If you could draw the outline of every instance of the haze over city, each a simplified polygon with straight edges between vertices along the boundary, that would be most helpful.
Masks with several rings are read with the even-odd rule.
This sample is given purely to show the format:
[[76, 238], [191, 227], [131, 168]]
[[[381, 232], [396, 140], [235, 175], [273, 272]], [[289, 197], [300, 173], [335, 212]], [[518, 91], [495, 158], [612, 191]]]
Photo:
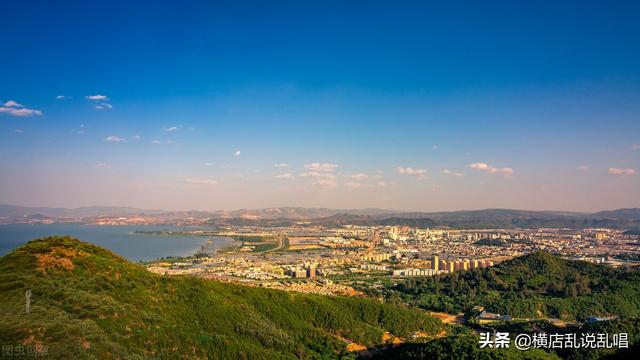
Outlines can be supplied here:
[[344, 208], [377, 208], [426, 211], [495, 208], [589, 211], [639, 206], [640, 200], [640, 51], [637, 3], [521, 4], [434, 5], [390, 6], [384, 3], [289, 3], [278, 12], [263, 2], [226, 4], [158, 3], [154, 10], [144, 4], [110, 3], [99, 8], [83, 3], [66, 10], [51, 2], [32, 7], [20, 2], [9, 2], [0, 13], [0, 32], [5, 40], [0, 66], [3, 70], [0, 93], [0, 204], [72, 207], [103, 205], [182, 210], [205, 210], [294, 206]]

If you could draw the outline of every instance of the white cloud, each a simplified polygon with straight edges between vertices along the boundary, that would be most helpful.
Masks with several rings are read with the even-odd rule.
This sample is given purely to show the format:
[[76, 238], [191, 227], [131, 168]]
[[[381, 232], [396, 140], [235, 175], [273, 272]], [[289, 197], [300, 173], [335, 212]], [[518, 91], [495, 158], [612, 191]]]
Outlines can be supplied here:
[[10, 100], [6, 102], [5, 101], [4, 106], [9, 107], [24, 107], [24, 106], [12, 100]]
[[241, 155], [241, 151], [240, 150], [236, 150], [233, 155], [236, 156], [236, 157]]
[[456, 176], [459, 177], [464, 175], [460, 172], [458, 172], [452, 171], [448, 169], [445, 169], [441, 172], [446, 175]]
[[204, 165], [204, 166], [211, 167], [215, 164], [209, 162], [205, 162]]
[[313, 171], [308, 171], [310, 172], [303, 173], [298, 176], [303, 177], [309, 177], [314, 179], [313, 185], [326, 188], [332, 188], [337, 186], [336, 180], [336, 176], [332, 174], [327, 172]]
[[94, 107], [99, 110], [110, 109], [114, 108], [112, 107], [114, 106], [110, 103], [110, 99], [107, 96], [103, 95], [92, 95], [88, 96], [85, 96], [85, 98], [91, 101], [99, 102]]
[[57, 98], [55, 99], [60, 100], [71, 99], [71, 97], [63, 95], [59, 95], [55, 97]]
[[391, 182], [379, 181], [376, 185], [380, 187], [382, 187], [395, 186], [396, 184], [395, 182]]
[[320, 178], [311, 184], [322, 188], [335, 188], [337, 185], [335, 179], [327, 178]]
[[609, 174], [614, 175], [633, 175], [635, 174], [635, 170], [631, 168], [609, 168], [608, 171]]
[[153, 144], [157, 144], [155, 145], [160, 144], [161, 144], [161, 141], [156, 139], [155, 139], [151, 140], [152, 145]]
[[438, 150], [439, 149], [439, 145], [435, 144], [432, 146], [433, 150]]
[[97, 163], [95, 166], [95, 168], [102, 169], [110, 169], [113, 167], [109, 164], [105, 163]]
[[497, 168], [485, 163], [477, 162], [479, 163], [473, 163], [469, 165], [470, 168], [474, 170], [482, 171], [493, 174], [502, 174], [506, 176], [514, 175], [515, 171], [511, 168], [509, 167]]
[[314, 163], [309, 163], [304, 165], [305, 169], [312, 171], [320, 171], [329, 172], [334, 170], [339, 166], [337, 165], [338, 164], [313, 162]]
[[40, 116], [43, 114], [42, 111], [33, 109], [24, 108], [24, 107], [20, 108], [13, 106], [12, 107], [0, 106], [0, 113], [5, 113], [9, 115], [21, 117], [32, 116]]
[[406, 175], [415, 176], [416, 178], [421, 180], [426, 178], [427, 170], [425, 169], [416, 169], [414, 168], [401, 166], [397, 166], [396, 168], [396, 172], [400, 174]]
[[20, 133], [18, 134], [24, 133], [24, 130], [22, 129], [15, 129], [14, 132], [16, 133]]
[[103, 95], [92, 95], [88, 96], [85, 96], [86, 99], [96, 101], [109, 101], [109, 99], [107, 96]]
[[295, 178], [295, 176], [291, 173], [285, 173], [281, 174], [278, 174], [274, 176], [274, 178], [279, 179], [287, 180], [291, 180]]
[[99, 110], [107, 109], [111, 109], [114, 107], [111, 104], [107, 103], [100, 103], [100, 104], [95, 106], [95, 108]]
[[588, 171], [589, 169], [590, 168], [586, 165], [581, 165], [577, 167], [576, 170], [581, 171]]
[[232, 177], [240, 179], [244, 179], [246, 177], [242, 174], [236, 174], [232, 176]]
[[141, 139], [141, 136], [139, 135], [134, 135], [132, 138], [132, 139], [137, 140]]
[[370, 176], [366, 174], [362, 173], [359, 173], [355, 174], [347, 175], [347, 177], [356, 180], [361, 180], [368, 179]]
[[178, 130], [178, 127], [177, 126], [174, 126], [170, 127], [164, 128], [164, 131], [169, 132], [173, 132]]
[[273, 165], [275, 166], [273, 167], [280, 168], [287, 167], [290, 165], [286, 163], [277, 163]]
[[121, 142], [125, 141], [125, 139], [117, 136], [116, 135], [112, 135], [105, 138], [104, 141], [111, 142]]

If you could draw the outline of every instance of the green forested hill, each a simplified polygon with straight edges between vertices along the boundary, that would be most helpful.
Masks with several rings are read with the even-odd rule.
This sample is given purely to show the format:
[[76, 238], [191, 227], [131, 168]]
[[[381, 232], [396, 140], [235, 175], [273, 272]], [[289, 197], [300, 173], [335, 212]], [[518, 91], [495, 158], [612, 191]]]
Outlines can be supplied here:
[[640, 316], [640, 271], [625, 269], [614, 269], [607, 266], [578, 261], [565, 260], [544, 252], [538, 252], [508, 261], [491, 268], [479, 269], [442, 276], [407, 280], [391, 289], [391, 295], [401, 293], [409, 302], [426, 309], [456, 313], [461, 311], [468, 312], [476, 305], [484, 306], [488, 311], [519, 317], [528, 318], [550, 317], [573, 320], [578, 320], [593, 316], [617, 316], [623, 318]]
[[[130, 359], [153, 358], [215, 358], [234, 359], [333, 358], [345, 353], [345, 338], [369, 346], [381, 343], [384, 330], [399, 336], [408, 336], [416, 330], [432, 334], [441, 333], [444, 328], [441, 323], [420, 311], [393, 307], [367, 299], [319, 296], [232, 285], [190, 277], [164, 277], [147, 272], [143, 267], [131, 263], [107, 250], [67, 237], [52, 237], [32, 241], [0, 259], [0, 343], [7, 345], [46, 345], [52, 358], [117, 358]], [[32, 289], [32, 312], [27, 315], [24, 310], [25, 289]]]
[[513, 347], [496, 349], [486, 348], [480, 348], [477, 337], [470, 335], [457, 335], [436, 339], [422, 343], [416, 343], [404, 344], [394, 347], [388, 347], [374, 354], [370, 360], [446, 360], [450, 359], [463, 360], [556, 360], [562, 359], [557, 354], [539, 349], [531, 349], [527, 351], [521, 351]]

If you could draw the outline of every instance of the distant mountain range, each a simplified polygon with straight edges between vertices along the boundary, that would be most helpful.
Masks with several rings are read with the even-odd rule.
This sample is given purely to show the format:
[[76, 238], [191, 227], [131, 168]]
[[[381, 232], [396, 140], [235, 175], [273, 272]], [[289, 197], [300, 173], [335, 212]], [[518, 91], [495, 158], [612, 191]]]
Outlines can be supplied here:
[[162, 210], [153, 210], [141, 209], [130, 207], [114, 207], [100, 206], [73, 208], [74, 209], [53, 207], [29, 207], [0, 204], [0, 217], [21, 217], [37, 215], [48, 217], [60, 218], [69, 217], [83, 217], [112, 216], [138, 214], [159, 214], [167, 212]]
[[503, 209], [494, 209], [436, 212], [406, 212], [373, 208], [359, 209], [340, 209], [289, 207], [254, 209], [242, 209], [230, 211], [166, 211], [154, 209], [140, 209], [128, 207], [85, 207], [72, 209], [43, 207], [27, 207], [8, 205], [0, 205], [0, 223], [20, 222], [25, 219], [47, 219], [56, 220], [73, 218], [78, 219], [88, 219], [104, 217], [133, 216], [143, 216], [161, 219], [167, 223], [182, 219], [199, 219], [209, 222], [213, 225], [247, 225], [280, 226], [294, 224], [303, 221], [308, 224], [332, 226], [349, 224], [360, 225], [404, 225], [420, 227], [481, 228], [538, 228], [543, 227], [566, 228], [585, 228], [600, 227], [630, 229], [640, 228], [640, 208], [630, 208], [604, 211], [593, 213], [585, 213], [561, 211], [538, 211]]

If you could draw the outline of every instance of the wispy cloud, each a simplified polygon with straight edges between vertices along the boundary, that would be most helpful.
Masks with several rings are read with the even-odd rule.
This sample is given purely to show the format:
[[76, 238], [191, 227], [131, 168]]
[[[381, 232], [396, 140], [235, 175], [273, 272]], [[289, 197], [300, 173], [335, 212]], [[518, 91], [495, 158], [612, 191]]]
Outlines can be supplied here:
[[313, 178], [314, 180], [312, 184], [319, 187], [328, 188], [333, 188], [337, 186], [336, 177], [334, 174], [330, 173], [331, 170], [324, 170], [324, 172], [320, 171], [311, 171], [300, 174], [299, 176], [304, 178], [308, 177], [309, 178]]
[[114, 135], [112, 135], [105, 138], [104, 141], [111, 142], [121, 142], [125, 141], [125, 139], [121, 137]]
[[56, 98], [57, 100], [61, 100], [70, 99], [73, 97], [62, 95], [57, 95]]
[[640, 144], [633, 144], [631, 147], [632, 150], [640, 150]]
[[5, 113], [12, 116], [24, 117], [29, 116], [40, 116], [43, 114], [42, 111], [34, 109], [30, 109], [23, 106], [23, 105], [12, 100], [9, 100], [0, 106], [0, 113]]
[[141, 136], [139, 135], [136, 135], [132, 136], [133, 141], [134, 140], [138, 140], [141, 139]]
[[111, 104], [111, 100], [105, 95], [90, 95], [84, 97], [89, 100], [97, 103], [94, 107], [99, 110], [112, 109], [113, 105]]
[[636, 173], [635, 169], [629, 168], [614, 168], [612, 167], [608, 169], [608, 173], [612, 175], [633, 175]]
[[220, 184], [217, 180], [208, 178], [186, 178], [185, 177], [184, 182], [191, 185], [202, 186], [216, 186]]
[[287, 167], [290, 165], [287, 163], [277, 163], [273, 165], [275, 166], [273, 167], [280, 168]]
[[10, 100], [6, 102], [5, 101], [4, 106], [9, 107], [24, 107], [23, 105], [16, 102], [12, 100]]
[[474, 170], [481, 171], [493, 174], [501, 174], [506, 176], [510, 176], [514, 174], [515, 172], [512, 168], [508, 167], [498, 168], [490, 165], [486, 163], [478, 162], [477, 163], [473, 163], [469, 165], [469, 169], [470, 168]]
[[236, 150], [233, 155], [236, 156], [236, 157], [241, 155], [241, 151], [240, 150]]
[[358, 180], [362, 180], [370, 178], [371, 177], [367, 174], [361, 173], [355, 173], [357, 174], [353, 174], [347, 175], [345, 176], [351, 179]]
[[15, 129], [14, 132], [20, 134], [24, 133], [24, 130], [22, 129]]
[[42, 111], [33, 109], [22, 108], [20, 109], [5, 107], [0, 107], [0, 113], [6, 113], [13, 116], [25, 117], [28, 116], [39, 116], [43, 114]]
[[90, 96], [85, 96], [86, 99], [96, 101], [109, 101], [110, 99], [105, 95], [88, 95]]
[[312, 185], [323, 188], [331, 189], [336, 187], [337, 185], [335, 178], [320, 178], [313, 182]]
[[153, 144], [157, 144], [155, 145], [161, 144], [161, 141], [157, 139], [155, 139], [151, 140], [152, 145]]
[[443, 169], [442, 172], [443, 174], [453, 176], [460, 177], [464, 175], [460, 172], [453, 171], [448, 169]]
[[577, 167], [576, 166], [576, 170], [581, 171], [588, 171], [589, 169], [590, 168], [586, 165], [581, 165]]
[[108, 109], [112, 109], [113, 107], [114, 106], [108, 103], [101, 103], [95, 106], [95, 108], [99, 110]]
[[304, 168], [311, 171], [317, 171], [330, 172], [336, 169], [339, 165], [331, 163], [326, 163], [312, 162], [314, 163], [309, 163], [304, 165]]
[[281, 174], [278, 174], [274, 176], [274, 178], [279, 179], [287, 180], [291, 180], [295, 179], [295, 176], [291, 173], [285, 173]]
[[163, 128], [165, 132], [173, 132], [178, 130], [180, 128], [176, 126], [172, 126], [170, 127]]
[[415, 176], [416, 178], [421, 180], [426, 178], [427, 170], [425, 169], [419, 169], [408, 167], [401, 166], [397, 166], [396, 168], [396, 172], [403, 175]]
[[394, 186], [397, 184], [394, 182], [390, 182], [380, 181], [375, 184], [380, 187], [385, 187]]
[[209, 167], [215, 166], [213, 165], [215, 164], [208, 162], [206, 162], [205, 161], [204, 166]]

